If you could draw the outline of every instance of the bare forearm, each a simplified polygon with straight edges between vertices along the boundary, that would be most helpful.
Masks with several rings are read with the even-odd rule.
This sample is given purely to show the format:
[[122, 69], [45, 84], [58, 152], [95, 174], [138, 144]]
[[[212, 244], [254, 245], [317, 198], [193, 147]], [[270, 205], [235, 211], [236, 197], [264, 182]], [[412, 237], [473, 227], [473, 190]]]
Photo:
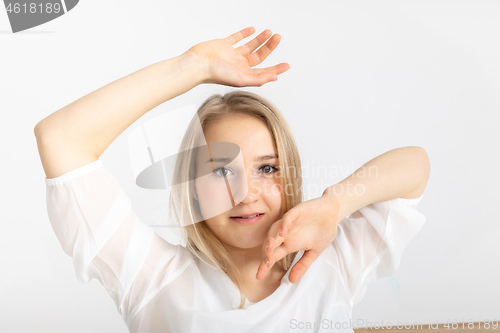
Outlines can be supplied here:
[[389, 200], [397, 198], [417, 198], [422, 194], [426, 186], [430, 171], [430, 164], [427, 154], [423, 148], [417, 147], [404, 147], [389, 151], [369, 161], [344, 180], [326, 189], [323, 195], [329, 196], [336, 200], [339, 207], [339, 216], [341, 220], [356, 210], [372, 203]]
[[38, 123], [35, 130], [36, 137], [43, 136], [47, 142], [51, 139], [71, 143], [72, 149], [85, 151], [100, 156], [107, 148], [125, 129], [150, 110], [162, 103], [184, 93], [204, 81], [204, 75], [202, 65], [195, 56], [189, 53], [185, 53], [179, 56], [153, 64], [108, 84], [53, 113]]

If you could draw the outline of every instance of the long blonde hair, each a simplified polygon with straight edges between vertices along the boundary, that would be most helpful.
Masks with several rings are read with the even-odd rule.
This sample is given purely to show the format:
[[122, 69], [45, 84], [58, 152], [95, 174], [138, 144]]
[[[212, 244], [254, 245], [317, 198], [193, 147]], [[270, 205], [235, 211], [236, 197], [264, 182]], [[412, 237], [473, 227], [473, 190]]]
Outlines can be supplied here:
[[[176, 221], [183, 221], [186, 246], [195, 256], [209, 265], [233, 278], [236, 285], [240, 291], [241, 298], [239, 308], [243, 310], [246, 297], [239, 270], [233, 262], [229, 254], [221, 242], [208, 227], [202, 218], [198, 203], [194, 198], [194, 189], [190, 180], [195, 179], [196, 171], [195, 165], [196, 155], [194, 147], [208, 127], [220, 118], [236, 113], [240, 113], [253, 116], [264, 121], [272, 134], [279, 158], [279, 166], [282, 192], [282, 214], [303, 201], [301, 166], [298, 150], [290, 129], [282, 115], [274, 105], [262, 97], [250, 92], [238, 90], [221, 95], [216, 93], [204, 101], [191, 121], [181, 143], [174, 171], [174, 178], [179, 186], [173, 187], [170, 196], [170, 217], [174, 211]], [[287, 255], [277, 262], [284, 270], [288, 270], [298, 252], [294, 252]], [[202, 132], [198, 130], [200, 123]]]

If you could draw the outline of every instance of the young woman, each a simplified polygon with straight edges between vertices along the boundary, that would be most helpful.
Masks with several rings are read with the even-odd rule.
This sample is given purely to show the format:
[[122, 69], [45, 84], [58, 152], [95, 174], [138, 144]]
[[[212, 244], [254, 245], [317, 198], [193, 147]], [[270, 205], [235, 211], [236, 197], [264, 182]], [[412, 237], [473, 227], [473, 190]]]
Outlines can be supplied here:
[[274, 105], [255, 94], [241, 91], [211, 97], [201, 105], [196, 116], [203, 131], [197, 133], [194, 118], [183, 139], [174, 172], [176, 185], [171, 192], [171, 207], [186, 234], [186, 247], [168, 243], [140, 221], [131, 209], [130, 200], [98, 158], [120, 133], [149, 110], [203, 83], [214, 83], [238, 87], [265, 85], [290, 68], [286, 63], [262, 69], [252, 68], [262, 62], [278, 45], [281, 37], [266, 30], [238, 49], [231, 46], [254, 33], [254, 28], [249, 27], [227, 37], [197, 44], [179, 56], [156, 63], [113, 82], [53, 113], [38, 123], [35, 130], [40, 155], [46, 176], [48, 215], [63, 249], [72, 256], [78, 278], [83, 281], [97, 278], [111, 295], [131, 332], [289, 332], [352, 331], [351, 318], [352, 306], [361, 299], [368, 283], [374, 279], [391, 274], [397, 269], [403, 250], [426, 220], [415, 208], [426, 186], [430, 168], [425, 150], [419, 147], [397, 148], [372, 159], [343, 181], [326, 189], [321, 197], [303, 203], [300, 158], [292, 135], [283, 117]]

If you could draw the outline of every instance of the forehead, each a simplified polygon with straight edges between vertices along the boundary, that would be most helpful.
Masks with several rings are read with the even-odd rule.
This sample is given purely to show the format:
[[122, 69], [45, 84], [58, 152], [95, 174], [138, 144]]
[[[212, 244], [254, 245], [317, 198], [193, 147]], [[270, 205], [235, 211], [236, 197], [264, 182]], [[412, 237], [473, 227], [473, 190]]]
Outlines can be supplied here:
[[208, 127], [204, 132], [206, 142], [229, 142], [237, 144], [241, 149], [244, 154], [254, 154], [276, 152], [273, 136], [264, 121], [254, 116], [237, 114], [222, 117]]

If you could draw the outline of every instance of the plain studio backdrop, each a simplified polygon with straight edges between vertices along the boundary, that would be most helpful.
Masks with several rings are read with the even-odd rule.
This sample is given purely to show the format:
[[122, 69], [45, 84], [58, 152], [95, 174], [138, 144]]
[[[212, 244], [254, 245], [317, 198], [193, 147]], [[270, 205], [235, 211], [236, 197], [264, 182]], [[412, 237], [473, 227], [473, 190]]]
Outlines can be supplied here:
[[[180, 54], [196, 43], [227, 36], [248, 26], [255, 26], [257, 34], [268, 28], [282, 36], [281, 44], [258, 68], [288, 61], [292, 69], [264, 87], [242, 88], [266, 97], [283, 112], [295, 135], [305, 170], [306, 200], [319, 196], [326, 187], [338, 182], [365, 162], [393, 148], [416, 145], [426, 148], [431, 162], [431, 175], [419, 209], [427, 218], [427, 222], [405, 250], [398, 272], [371, 283], [363, 300], [354, 307], [354, 322], [437, 322], [498, 320], [500, 312], [500, 219], [498, 215], [499, 189], [500, 95], [500, 1], [289, 1], [285, 2], [257, 1], [243, 3], [232, 1], [108, 1], [84, 0], [65, 15], [40, 26], [15, 34], [11, 32], [6, 12], [0, 8], [0, 143], [1, 151], [0, 268], [0, 332], [128, 332], [111, 298], [96, 280], [86, 284], [76, 281], [71, 258], [63, 252], [48, 220], [45, 203], [45, 177], [38, 154], [33, 128], [38, 121], [79, 98], [115, 80], [151, 64]], [[155, 206], [145, 207], [144, 192], [135, 185], [130, 162], [128, 136], [143, 121], [193, 103], [197, 105], [213, 93], [224, 93], [238, 88], [210, 85], [202, 85], [152, 110], [118, 137], [101, 158], [133, 200], [133, 206], [146, 222], [148, 210], [153, 220]]]

